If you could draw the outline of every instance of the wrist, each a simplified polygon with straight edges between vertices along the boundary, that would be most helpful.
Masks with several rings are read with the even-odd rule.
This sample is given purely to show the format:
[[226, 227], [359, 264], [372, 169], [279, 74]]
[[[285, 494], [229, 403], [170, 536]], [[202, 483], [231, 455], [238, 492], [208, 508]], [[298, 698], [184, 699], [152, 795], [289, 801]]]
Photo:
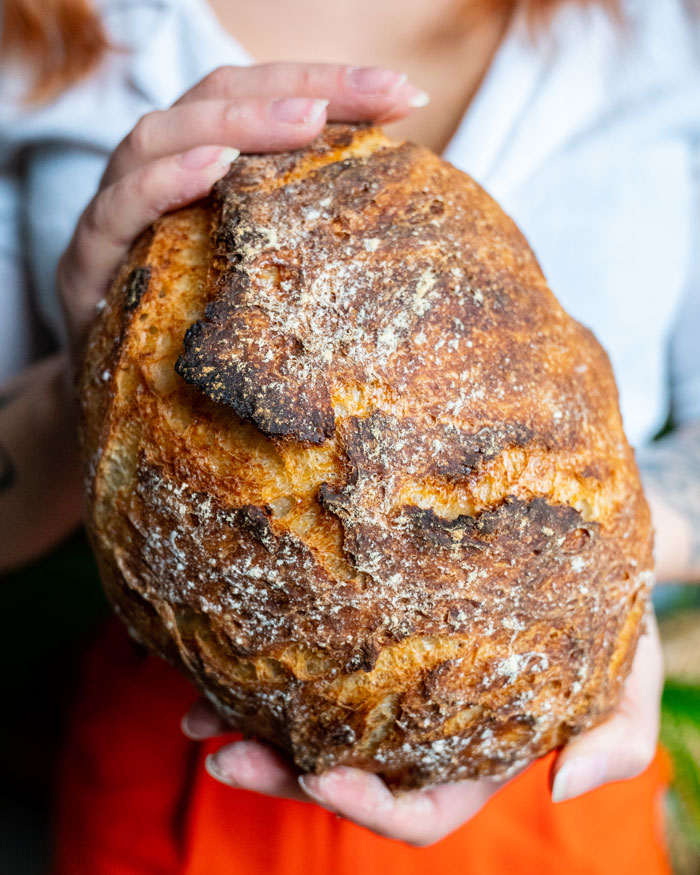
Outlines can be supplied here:
[[677, 582], [694, 578], [689, 571], [691, 563], [691, 540], [692, 534], [688, 520], [668, 502], [663, 497], [655, 484], [647, 479], [642, 471], [642, 479], [645, 493], [651, 514], [654, 533], [654, 550], [655, 572], [658, 583]]
[[33, 558], [53, 546], [78, 525], [81, 509], [81, 490], [73, 395], [66, 355], [58, 354], [42, 360], [24, 371], [16, 378], [2, 387], [7, 402], [0, 412], [0, 443], [14, 474], [0, 494], [0, 551], [3, 571]]

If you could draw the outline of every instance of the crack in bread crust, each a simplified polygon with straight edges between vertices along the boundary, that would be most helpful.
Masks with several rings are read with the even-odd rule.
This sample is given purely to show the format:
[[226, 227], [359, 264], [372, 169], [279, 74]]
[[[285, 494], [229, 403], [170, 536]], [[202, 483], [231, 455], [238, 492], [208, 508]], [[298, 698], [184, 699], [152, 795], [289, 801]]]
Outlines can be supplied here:
[[651, 532], [632, 453], [624, 438], [610, 364], [594, 338], [559, 308], [520, 232], [475, 182], [419, 147], [392, 143], [374, 129], [329, 125], [321, 138], [296, 154], [240, 157], [210, 200], [164, 217], [139, 240], [116, 279], [92, 334], [81, 379], [82, 426], [89, 502], [88, 524], [108, 595], [136, 637], [176, 664], [239, 726], [280, 746], [304, 769], [319, 771], [341, 762], [376, 771], [396, 790], [491, 774], [507, 774], [600, 720], [614, 707], [630, 666], [651, 583]]

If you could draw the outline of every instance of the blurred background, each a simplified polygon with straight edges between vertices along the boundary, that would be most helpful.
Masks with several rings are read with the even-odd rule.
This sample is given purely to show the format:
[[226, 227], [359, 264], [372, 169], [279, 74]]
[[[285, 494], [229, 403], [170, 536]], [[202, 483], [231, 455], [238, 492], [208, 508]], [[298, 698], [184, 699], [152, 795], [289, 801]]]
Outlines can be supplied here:
[[[91, 637], [97, 634], [110, 610], [102, 594], [95, 565], [86, 538], [81, 531], [45, 558], [2, 579], [4, 632], [0, 640], [0, 675], [4, 682], [7, 719], [0, 724], [0, 875], [46, 875], [51, 839], [51, 802], [52, 778], [66, 710], [75, 683], [79, 654]], [[675, 875], [700, 875], [700, 585], [665, 586], [657, 591], [655, 600], [663, 639], [667, 674], [662, 711], [662, 739], [673, 765], [674, 779], [665, 801], [667, 839]]]

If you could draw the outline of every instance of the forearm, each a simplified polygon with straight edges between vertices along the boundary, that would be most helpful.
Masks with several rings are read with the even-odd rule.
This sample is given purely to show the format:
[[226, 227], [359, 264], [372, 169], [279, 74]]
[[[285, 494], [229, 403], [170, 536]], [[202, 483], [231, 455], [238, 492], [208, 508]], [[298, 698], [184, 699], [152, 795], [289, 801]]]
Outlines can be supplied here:
[[639, 466], [650, 507], [655, 531], [656, 577], [661, 581], [700, 581], [700, 424], [679, 429], [641, 451], [638, 455]]
[[81, 493], [77, 447], [65, 356], [61, 354], [43, 360], [25, 371], [16, 379], [0, 387], [0, 571], [5, 571], [46, 551], [77, 526], [81, 511]]

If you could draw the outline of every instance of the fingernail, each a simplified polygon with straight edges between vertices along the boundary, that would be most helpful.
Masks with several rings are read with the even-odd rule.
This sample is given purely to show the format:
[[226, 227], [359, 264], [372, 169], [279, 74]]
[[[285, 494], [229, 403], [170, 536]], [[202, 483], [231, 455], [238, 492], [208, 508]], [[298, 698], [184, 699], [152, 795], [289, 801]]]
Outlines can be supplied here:
[[181, 730], [185, 736], [192, 740], [197, 741], [206, 739], [217, 733], [218, 727], [213, 726], [211, 720], [198, 720], [196, 715], [188, 713], [183, 716], [180, 723]]
[[304, 792], [312, 798], [317, 803], [324, 806], [328, 804], [322, 794], [322, 784], [319, 776], [311, 774], [304, 774], [299, 776], [298, 782]]
[[379, 67], [352, 67], [347, 70], [348, 80], [352, 88], [363, 94], [387, 94], [397, 89], [407, 81], [407, 74]]
[[205, 768], [214, 779], [231, 786], [245, 786], [245, 752], [238, 750], [236, 745], [232, 745], [207, 756], [205, 760]]
[[416, 90], [408, 99], [409, 106], [416, 108], [420, 108], [426, 106], [430, 101], [430, 96], [427, 92], [420, 90]]
[[258, 767], [256, 766], [254, 753], [257, 744], [243, 740], [226, 745], [215, 752], [207, 756], [205, 760], [205, 767], [212, 777], [231, 786], [242, 787], [254, 786], [257, 780]]
[[328, 804], [323, 797], [319, 780], [317, 775], [299, 775], [299, 785], [306, 795], [311, 797], [316, 802], [320, 805], [326, 805]]
[[310, 124], [318, 120], [328, 104], [329, 100], [304, 98], [284, 98], [271, 102], [269, 110], [270, 117], [277, 121], [295, 124], [303, 123]]
[[185, 714], [180, 721], [180, 728], [183, 734], [188, 738], [195, 741], [201, 740], [203, 736], [199, 734], [191, 723], [189, 715]]
[[319, 806], [333, 813], [337, 813], [337, 808], [331, 805], [324, 796], [324, 776], [319, 776], [311, 774], [304, 774], [299, 776], [298, 782], [303, 792], [307, 795]]
[[200, 699], [193, 704], [183, 717], [180, 724], [181, 729], [186, 736], [194, 740], [201, 740], [232, 731], [232, 726], [213, 710], [208, 702]]
[[178, 159], [181, 166], [188, 170], [200, 170], [209, 167], [217, 166], [222, 168], [229, 165], [239, 157], [240, 151], [234, 148], [217, 146], [200, 146], [189, 150], [179, 156]]
[[205, 759], [205, 769], [213, 778], [223, 783], [230, 784], [234, 783], [228, 773], [224, 772], [219, 761], [217, 754], [209, 754]]
[[604, 782], [607, 772], [607, 758], [605, 754], [599, 753], [593, 753], [574, 757], [565, 763], [555, 776], [552, 788], [552, 802], [561, 802], [581, 795], [599, 786]]

